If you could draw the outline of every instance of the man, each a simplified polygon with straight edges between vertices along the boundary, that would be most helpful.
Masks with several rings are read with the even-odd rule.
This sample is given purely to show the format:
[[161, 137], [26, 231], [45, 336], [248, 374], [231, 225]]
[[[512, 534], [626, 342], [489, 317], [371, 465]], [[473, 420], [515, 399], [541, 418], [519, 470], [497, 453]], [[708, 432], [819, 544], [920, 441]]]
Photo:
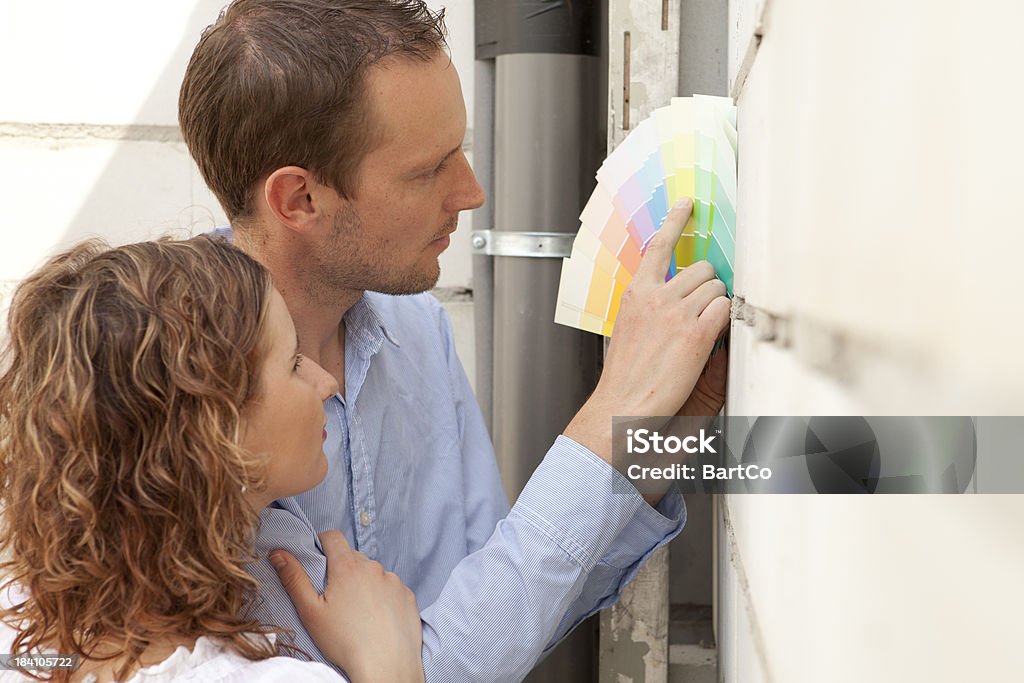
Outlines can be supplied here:
[[[260, 554], [284, 547], [301, 562], [318, 591], [323, 589], [326, 562], [316, 533], [339, 528], [353, 546], [398, 575], [416, 594], [423, 622], [423, 662], [427, 680], [520, 680], [546, 651], [589, 614], [613, 603], [646, 557], [680, 531], [686, 510], [678, 491], [647, 501], [610, 466], [612, 415], [666, 415], [678, 411], [699, 379], [713, 343], [728, 323], [729, 302], [707, 263], [693, 267], [665, 284], [668, 257], [690, 208], [678, 208], [648, 250], [642, 272], [628, 289], [599, 387], [550, 450], [511, 512], [507, 506], [488, 435], [452, 343], [451, 327], [440, 305], [426, 293], [439, 278], [438, 255], [447, 247], [460, 211], [480, 206], [485, 198], [461, 149], [467, 119], [458, 76], [445, 51], [443, 19], [413, 0], [237, 0], [201, 38], [185, 75], [178, 106], [183, 135], [204, 177], [230, 217], [234, 242], [268, 266], [293, 315], [304, 353], [337, 377], [341, 392], [327, 401], [329, 474], [316, 490], [278, 502], [262, 516]], [[264, 588], [254, 616], [296, 631], [295, 644], [326, 662], [306, 631], [268, 562], [263, 558], [252, 567]]]

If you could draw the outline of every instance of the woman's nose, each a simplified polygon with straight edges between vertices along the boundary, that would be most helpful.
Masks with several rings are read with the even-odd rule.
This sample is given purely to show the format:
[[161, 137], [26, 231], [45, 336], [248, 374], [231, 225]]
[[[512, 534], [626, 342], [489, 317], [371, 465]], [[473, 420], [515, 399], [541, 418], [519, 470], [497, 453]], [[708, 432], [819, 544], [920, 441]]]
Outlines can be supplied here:
[[308, 378], [310, 382], [316, 389], [321, 400], [326, 400], [339, 392], [339, 385], [334, 376], [312, 360], [305, 358], [301, 367], [308, 370]]

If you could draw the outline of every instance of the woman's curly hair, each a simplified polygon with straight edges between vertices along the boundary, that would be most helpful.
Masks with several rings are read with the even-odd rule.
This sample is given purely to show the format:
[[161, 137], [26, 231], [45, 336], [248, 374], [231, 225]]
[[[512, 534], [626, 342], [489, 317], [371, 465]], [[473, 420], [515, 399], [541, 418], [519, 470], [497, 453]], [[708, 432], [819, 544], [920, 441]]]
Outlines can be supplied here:
[[[0, 618], [18, 631], [11, 652], [26, 653], [49, 648], [90, 659], [127, 659], [114, 675], [125, 678], [149, 643], [168, 636], [211, 636], [252, 660], [279, 654], [270, 639], [245, 636], [275, 631], [241, 616], [244, 602], [254, 597], [259, 585], [242, 567], [253, 558], [258, 515], [244, 499], [244, 487], [257, 490], [262, 484], [262, 466], [240, 446], [240, 410], [256, 391], [271, 284], [268, 272], [244, 253], [219, 240], [203, 237], [191, 240], [146, 242], [111, 249], [98, 241], [85, 242], [52, 259], [20, 285], [12, 298], [0, 385], [0, 557], [0, 576], [28, 591], [30, 598], [0, 611]], [[116, 656], [96, 656], [100, 643], [120, 650]]]

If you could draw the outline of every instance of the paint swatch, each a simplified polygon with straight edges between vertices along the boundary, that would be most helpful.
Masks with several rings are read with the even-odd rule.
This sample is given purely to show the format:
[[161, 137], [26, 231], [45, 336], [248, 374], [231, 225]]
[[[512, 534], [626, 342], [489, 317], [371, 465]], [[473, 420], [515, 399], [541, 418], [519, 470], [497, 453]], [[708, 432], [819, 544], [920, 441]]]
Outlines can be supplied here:
[[608, 157], [597, 172], [597, 185], [580, 217], [581, 227], [574, 241], [570, 258], [564, 259], [554, 322], [610, 337], [623, 292], [637, 270], [646, 245], [662, 225], [671, 207], [684, 196], [694, 199], [694, 212], [677, 244], [667, 277], [699, 260], [709, 260], [732, 297], [736, 215], [737, 142], [736, 110], [730, 98], [696, 95], [691, 98], [673, 98], [670, 105], [652, 112]]

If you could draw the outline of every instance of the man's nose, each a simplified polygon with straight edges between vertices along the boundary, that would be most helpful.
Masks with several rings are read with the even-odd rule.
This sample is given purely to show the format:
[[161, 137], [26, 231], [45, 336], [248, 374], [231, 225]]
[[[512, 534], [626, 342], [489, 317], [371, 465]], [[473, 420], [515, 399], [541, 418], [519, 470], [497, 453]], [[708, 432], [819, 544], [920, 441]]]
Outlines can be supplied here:
[[483, 189], [477, 180], [473, 171], [464, 153], [460, 153], [460, 166], [456, 189], [449, 196], [445, 207], [448, 212], [453, 214], [460, 211], [476, 209], [482, 206], [485, 202], [486, 197]]

